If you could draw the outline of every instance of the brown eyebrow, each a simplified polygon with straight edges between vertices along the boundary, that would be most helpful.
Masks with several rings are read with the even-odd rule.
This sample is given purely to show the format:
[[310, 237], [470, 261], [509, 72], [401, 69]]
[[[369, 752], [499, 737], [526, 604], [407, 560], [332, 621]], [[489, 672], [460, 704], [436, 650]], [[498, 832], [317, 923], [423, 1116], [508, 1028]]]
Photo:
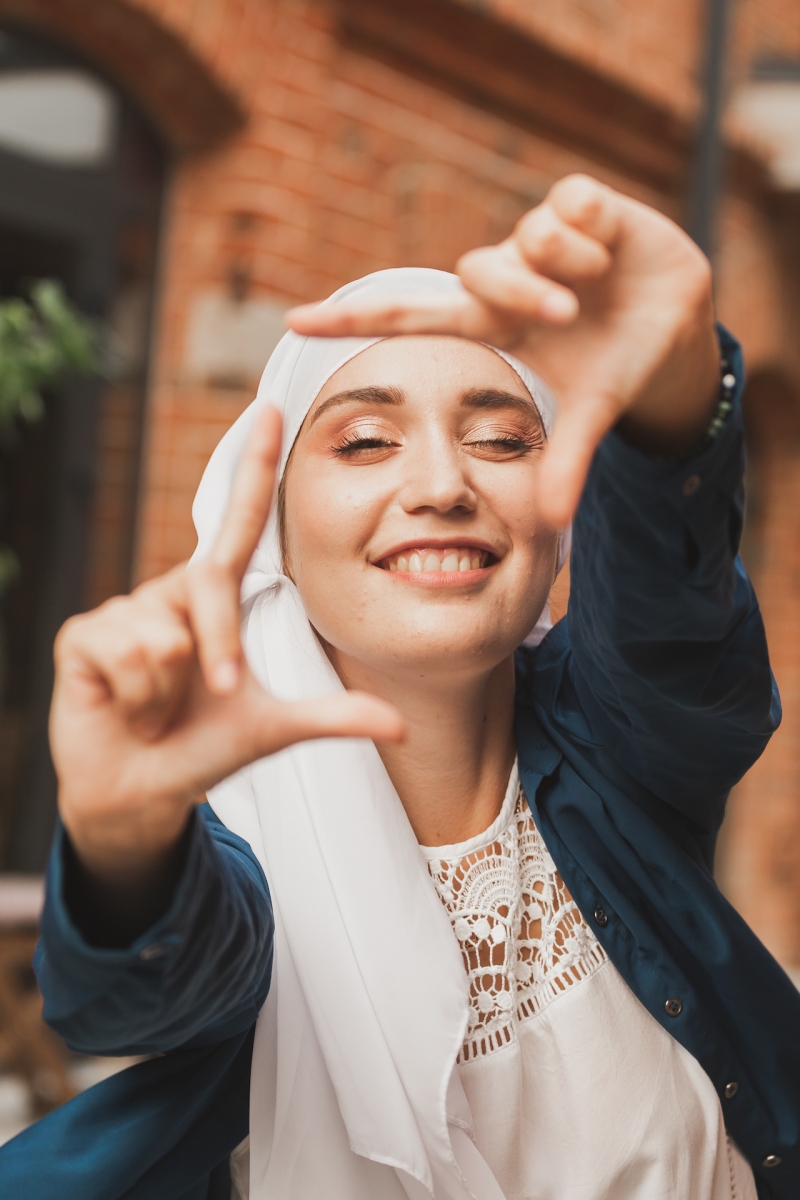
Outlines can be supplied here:
[[540, 426], [542, 425], [541, 415], [533, 399], [528, 400], [516, 394], [493, 388], [480, 388], [467, 390], [462, 397], [462, 403], [470, 407], [492, 409], [507, 408], [511, 407], [535, 419]]
[[[315, 423], [320, 416], [331, 408], [348, 403], [363, 403], [379, 405], [403, 405], [405, 401], [404, 393], [398, 387], [373, 385], [336, 393], [323, 402], [313, 415], [311, 424]], [[475, 388], [464, 392], [462, 396], [462, 404], [468, 407], [491, 409], [513, 408], [536, 420], [537, 424], [542, 425], [541, 415], [533, 400], [528, 400], [516, 394], [493, 388]]]
[[311, 425], [325, 412], [331, 408], [350, 402], [357, 402], [380, 405], [402, 405], [405, 401], [404, 393], [398, 388], [391, 386], [368, 386], [334, 394], [321, 404], [312, 417]]

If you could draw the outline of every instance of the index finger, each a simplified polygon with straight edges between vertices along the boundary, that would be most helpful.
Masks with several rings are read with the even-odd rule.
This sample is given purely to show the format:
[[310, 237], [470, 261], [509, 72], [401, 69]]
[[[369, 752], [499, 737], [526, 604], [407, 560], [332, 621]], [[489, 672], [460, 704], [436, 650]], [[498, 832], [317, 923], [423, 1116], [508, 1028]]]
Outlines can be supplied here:
[[190, 568], [183, 577], [183, 600], [195, 638], [198, 656], [206, 685], [213, 693], [226, 694], [235, 688], [240, 679], [242, 658], [240, 634], [240, 587], [242, 578], [258, 542], [270, 511], [281, 442], [281, 416], [275, 408], [267, 407], [257, 417], [238, 467], [225, 516], [210, 555]]
[[286, 314], [287, 325], [296, 332], [308, 336], [331, 337], [384, 337], [419, 334], [438, 334], [480, 339], [486, 337], [498, 316], [476, 297], [465, 291], [461, 294], [416, 300], [412, 296], [400, 294], [368, 301], [363, 300], [336, 304], [311, 304], [295, 307]]
[[226, 513], [209, 558], [212, 563], [233, 575], [238, 584], [241, 580], [258, 543], [270, 512], [281, 448], [282, 419], [277, 409], [269, 405], [258, 414], [236, 473]]

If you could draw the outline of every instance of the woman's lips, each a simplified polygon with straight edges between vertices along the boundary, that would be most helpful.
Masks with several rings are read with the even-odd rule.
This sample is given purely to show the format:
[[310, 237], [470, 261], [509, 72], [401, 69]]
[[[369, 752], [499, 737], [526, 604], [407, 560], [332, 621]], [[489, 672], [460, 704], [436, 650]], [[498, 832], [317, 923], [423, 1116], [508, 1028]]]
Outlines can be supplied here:
[[473, 573], [493, 564], [497, 560], [488, 551], [471, 546], [454, 546], [443, 549], [423, 546], [413, 549], [406, 549], [387, 556], [377, 564], [381, 569], [405, 575], [453, 575]]

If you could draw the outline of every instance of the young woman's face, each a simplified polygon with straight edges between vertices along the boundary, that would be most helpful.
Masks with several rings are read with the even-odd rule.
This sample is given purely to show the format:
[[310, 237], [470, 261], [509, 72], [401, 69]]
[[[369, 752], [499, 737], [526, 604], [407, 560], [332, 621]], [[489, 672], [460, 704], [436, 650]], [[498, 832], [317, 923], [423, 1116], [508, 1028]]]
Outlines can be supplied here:
[[287, 562], [312, 623], [347, 673], [346, 658], [379, 672], [463, 677], [494, 667], [511, 653], [532, 628], [545, 602], [555, 571], [558, 536], [538, 519], [534, 484], [545, 438], [532, 398], [510, 365], [485, 346], [450, 337], [408, 336], [380, 341], [347, 363], [329, 379], [314, 403], [297, 438], [285, 480], [285, 542]]

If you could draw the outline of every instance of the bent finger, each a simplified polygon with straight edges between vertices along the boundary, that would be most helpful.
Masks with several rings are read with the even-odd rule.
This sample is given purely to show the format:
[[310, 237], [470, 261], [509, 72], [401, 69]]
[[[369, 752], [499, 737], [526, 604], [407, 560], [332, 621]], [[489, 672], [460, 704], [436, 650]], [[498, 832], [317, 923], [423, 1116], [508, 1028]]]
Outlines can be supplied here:
[[186, 660], [191, 656], [191, 642], [186, 628], [166, 613], [159, 621], [129, 600], [112, 601], [107, 607], [66, 627], [56, 646], [58, 671], [92, 689], [99, 702], [110, 699], [117, 703], [128, 718], [139, 720], [158, 720], [158, 716], [172, 705], [185, 677]]
[[457, 270], [465, 286], [487, 305], [511, 315], [518, 320], [538, 320], [552, 324], [570, 323], [578, 314], [578, 301], [573, 292], [550, 279], [536, 273], [522, 258], [514, 243], [506, 243], [502, 248], [490, 247], [470, 251], [459, 260]]
[[549, 278], [567, 284], [593, 281], [601, 277], [610, 267], [611, 256], [606, 245], [563, 221], [549, 204], [542, 204], [522, 218], [514, 231], [513, 238], [523, 259], [532, 267]]
[[619, 236], [624, 216], [624, 198], [612, 189], [587, 175], [576, 174], [565, 177], [553, 185], [545, 201], [562, 221], [612, 249]]

